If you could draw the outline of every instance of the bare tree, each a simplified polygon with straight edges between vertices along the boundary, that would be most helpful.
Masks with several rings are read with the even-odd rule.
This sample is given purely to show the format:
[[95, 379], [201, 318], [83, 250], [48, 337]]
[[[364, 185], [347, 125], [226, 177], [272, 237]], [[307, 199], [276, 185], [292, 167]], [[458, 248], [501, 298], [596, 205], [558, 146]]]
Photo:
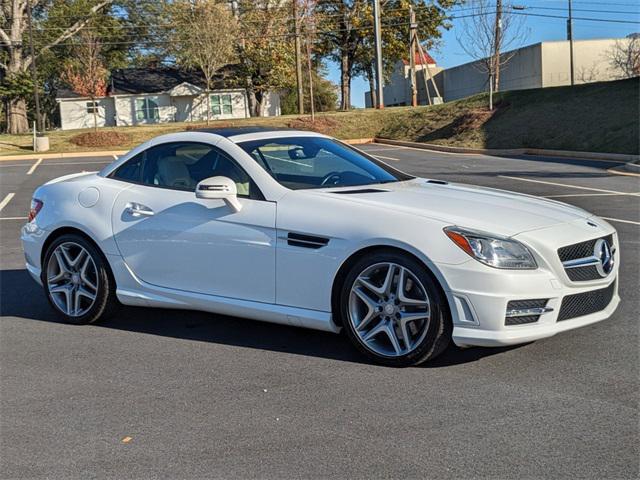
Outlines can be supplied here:
[[238, 31], [237, 23], [228, 5], [211, 0], [203, 0], [196, 2], [182, 1], [173, 3], [173, 15], [174, 23], [181, 26], [176, 28], [176, 42], [172, 44], [172, 51], [178, 62], [186, 67], [199, 69], [204, 76], [206, 88], [207, 124], [209, 124], [211, 116], [211, 93], [214, 77], [220, 69], [232, 61], [234, 57], [234, 47]]
[[593, 62], [590, 67], [583, 66], [579, 67], [576, 73], [578, 79], [580, 83], [589, 83], [596, 82], [600, 76], [600, 73], [597, 62]]
[[471, 11], [463, 21], [457, 39], [463, 50], [471, 57], [477, 61], [476, 66], [481, 72], [487, 74], [487, 80], [493, 77], [493, 91], [498, 91], [500, 84], [500, 70], [513, 58], [514, 52], [503, 53], [509, 49], [524, 42], [528, 36], [528, 31], [525, 25], [525, 17], [512, 14], [511, 7], [503, 8], [502, 0], [471, 0], [469, 4]]
[[615, 69], [617, 74], [622, 78], [630, 78], [640, 76], [640, 34], [632, 34], [625, 39], [617, 40], [614, 46], [608, 53], [610, 65]]
[[74, 47], [75, 55], [73, 59], [68, 61], [63, 72], [62, 79], [68, 83], [74, 92], [84, 97], [88, 97], [92, 104], [91, 108], [94, 120], [94, 131], [97, 131], [97, 121], [98, 107], [95, 99], [106, 96], [107, 90], [107, 76], [108, 72], [102, 61], [101, 54], [101, 44], [95, 34], [90, 31], [84, 31], [80, 34], [79, 43]]
[[[26, 14], [27, 8], [27, 1], [31, 1], [31, 5], [34, 9], [42, 0], [3, 0], [0, 4], [0, 77], [13, 78], [23, 76], [32, 63], [33, 58], [24, 47], [23, 37], [27, 28]], [[114, 0], [90, 1], [85, 16], [71, 24], [68, 28], [64, 28], [55, 38], [43, 45], [39, 45], [35, 55], [37, 57], [46, 51], [70, 38], [83, 29], [91, 20], [92, 15], [112, 4]], [[28, 131], [26, 103], [24, 96], [13, 96], [7, 102], [7, 110], [8, 132], [14, 134]]]

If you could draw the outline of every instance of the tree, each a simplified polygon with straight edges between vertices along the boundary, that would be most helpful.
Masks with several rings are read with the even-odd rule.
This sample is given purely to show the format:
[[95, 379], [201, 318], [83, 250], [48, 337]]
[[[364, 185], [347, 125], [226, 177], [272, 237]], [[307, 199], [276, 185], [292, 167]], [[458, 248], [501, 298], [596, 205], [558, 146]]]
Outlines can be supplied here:
[[512, 58], [515, 52], [502, 53], [513, 46], [524, 42], [528, 35], [528, 31], [525, 27], [525, 16], [517, 16], [509, 9], [503, 9], [501, 0], [472, 0], [469, 5], [471, 10], [468, 15], [463, 21], [457, 39], [460, 45], [469, 56], [477, 60], [476, 65], [477, 69], [483, 73], [487, 74], [487, 80], [493, 77], [493, 91], [498, 91], [500, 83], [500, 71]]
[[259, 2], [240, 0], [237, 4], [236, 14], [241, 27], [241, 34], [236, 44], [238, 62], [238, 83], [246, 88], [249, 102], [249, 109], [251, 116], [263, 116], [267, 95], [271, 91], [287, 87], [295, 76], [295, 55], [291, 28], [290, 5], [280, 0], [263, 0]]
[[107, 95], [107, 78], [108, 72], [103, 63], [101, 56], [101, 45], [96, 35], [90, 31], [85, 31], [80, 34], [78, 43], [75, 49], [75, 54], [73, 60], [68, 61], [63, 72], [63, 80], [67, 82], [74, 92], [84, 97], [88, 97], [92, 103], [92, 110], [94, 121], [94, 130], [97, 131], [97, 106], [96, 99]]
[[[375, 95], [373, 17], [372, 0], [319, 0], [316, 8], [320, 26], [321, 45], [327, 57], [340, 65], [341, 75], [341, 95], [340, 108], [345, 110], [351, 107], [350, 89], [351, 79], [357, 75], [363, 75], [369, 82], [373, 95]], [[409, 7], [413, 6], [418, 24], [418, 32], [429, 48], [441, 36], [440, 27], [448, 28], [447, 17], [447, 9], [457, 4], [460, 0], [441, 0], [429, 2], [422, 0], [381, 0], [382, 18], [382, 45], [384, 74], [389, 75], [397, 61], [407, 57], [409, 48]], [[376, 105], [376, 99], [372, 97], [372, 104]]]
[[[314, 71], [312, 72], [313, 80], [313, 87], [314, 107], [317, 112], [322, 112], [335, 110], [337, 106], [338, 96], [338, 89], [336, 85], [324, 77], [326, 71], [323, 66], [318, 65], [316, 60]], [[298, 113], [297, 92], [296, 85], [292, 84], [285, 89], [281, 98], [281, 110], [283, 115]], [[305, 112], [310, 112], [310, 99], [307, 93], [309, 90], [309, 79], [307, 74], [303, 75], [304, 107]]]
[[178, 63], [188, 68], [196, 68], [202, 72], [206, 87], [207, 113], [207, 124], [209, 124], [211, 115], [210, 93], [212, 89], [214, 77], [220, 69], [230, 63], [234, 58], [235, 51], [234, 46], [237, 38], [238, 30], [236, 21], [227, 5], [210, 0], [203, 0], [195, 3], [184, 1], [177, 2], [172, 5], [176, 37], [172, 43], [171, 49]]
[[[0, 9], [0, 78], [4, 83], [9, 82], [14, 83], [25, 75], [34, 59], [25, 47], [25, 32], [27, 28], [26, 15], [28, 0], [3, 0]], [[81, 5], [84, 15], [76, 17], [77, 21], [72, 19], [44, 44], [37, 46], [36, 57], [41, 55], [75, 35], [90, 23], [92, 15], [110, 6], [114, 0], [70, 0], [69, 2]], [[23, 93], [16, 94], [20, 89], [5, 97], [8, 128], [8, 132], [14, 134], [28, 132], [28, 126], [26, 106], [26, 98]], [[30, 0], [35, 11], [41, 15], [56, 2], [50, 0]]]
[[640, 34], [631, 34], [626, 39], [620, 40], [616, 40], [615, 44], [609, 52], [609, 62], [613, 68], [621, 78], [630, 78], [640, 76]]

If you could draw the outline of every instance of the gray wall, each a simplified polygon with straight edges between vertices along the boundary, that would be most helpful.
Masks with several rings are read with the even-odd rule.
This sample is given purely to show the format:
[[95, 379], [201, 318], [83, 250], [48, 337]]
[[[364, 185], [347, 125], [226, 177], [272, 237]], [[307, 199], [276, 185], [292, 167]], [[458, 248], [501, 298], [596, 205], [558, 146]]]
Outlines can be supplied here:
[[[542, 44], [535, 44], [515, 51], [513, 56], [507, 64], [501, 69], [500, 90], [511, 90], [535, 88], [542, 87]], [[487, 73], [483, 72], [478, 61], [443, 70], [444, 96], [445, 102], [466, 97], [489, 90]]]

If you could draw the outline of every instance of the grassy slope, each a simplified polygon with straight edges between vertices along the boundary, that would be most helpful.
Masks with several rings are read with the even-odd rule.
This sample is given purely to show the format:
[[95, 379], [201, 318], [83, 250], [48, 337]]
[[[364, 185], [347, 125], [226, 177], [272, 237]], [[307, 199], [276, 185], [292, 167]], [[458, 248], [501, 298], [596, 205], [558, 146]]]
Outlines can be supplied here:
[[[405, 140], [480, 148], [519, 148], [523, 147], [616, 153], [639, 153], [640, 79], [634, 79], [575, 86], [505, 92], [497, 95], [496, 100], [500, 106], [493, 115], [486, 111], [487, 95], [483, 94], [433, 107], [402, 107], [388, 108], [382, 111], [366, 110], [320, 114], [314, 128], [340, 138], [361, 138], [378, 136]], [[165, 124], [137, 127], [121, 127], [113, 130], [129, 133], [131, 140], [121, 148], [129, 148], [157, 135], [184, 130], [189, 124]], [[254, 125], [291, 126], [297, 128], [313, 128], [307, 119], [299, 119], [295, 116], [218, 122], [227, 126]], [[0, 135], [0, 153], [27, 153], [31, 140], [29, 135], [16, 136]], [[88, 148], [74, 146], [68, 140], [79, 131], [57, 131], [49, 133], [52, 151], [80, 151]]]

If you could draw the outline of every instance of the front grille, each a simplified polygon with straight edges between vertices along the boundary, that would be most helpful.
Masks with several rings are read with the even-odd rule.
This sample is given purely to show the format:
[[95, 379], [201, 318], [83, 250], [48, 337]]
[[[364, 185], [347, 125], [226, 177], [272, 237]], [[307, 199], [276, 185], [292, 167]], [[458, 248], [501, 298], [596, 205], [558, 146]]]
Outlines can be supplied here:
[[[559, 248], [558, 253], [561, 262], [591, 257], [594, 255], [594, 248], [598, 238]], [[588, 266], [573, 268], [565, 268], [568, 278], [572, 281], [577, 282], [590, 281], [602, 278], [597, 269], [594, 265], [586, 265]], [[613, 248], [613, 234], [603, 238]]]
[[[599, 238], [594, 239], [567, 246], [558, 249], [558, 254], [562, 262], [582, 258], [589, 257], [593, 255], [595, 243]], [[603, 238], [611, 245], [613, 244], [613, 234]]]
[[565, 269], [566, 272], [570, 280], [575, 282], [586, 281], [594, 280], [602, 278], [598, 272], [596, 267], [592, 265], [578, 268]]
[[[508, 302], [507, 307], [507, 313], [516, 310], [523, 310], [535, 308], [544, 308], [549, 300], [547, 299], [533, 299], [531, 300], [513, 300]], [[540, 315], [525, 315], [523, 316], [505, 316], [505, 326], [519, 325], [538, 322]]]
[[598, 312], [604, 310], [610, 303], [614, 295], [616, 282], [615, 281], [609, 286], [602, 289], [566, 296], [563, 298], [559, 313], [557, 320], [560, 321], [576, 318]]

